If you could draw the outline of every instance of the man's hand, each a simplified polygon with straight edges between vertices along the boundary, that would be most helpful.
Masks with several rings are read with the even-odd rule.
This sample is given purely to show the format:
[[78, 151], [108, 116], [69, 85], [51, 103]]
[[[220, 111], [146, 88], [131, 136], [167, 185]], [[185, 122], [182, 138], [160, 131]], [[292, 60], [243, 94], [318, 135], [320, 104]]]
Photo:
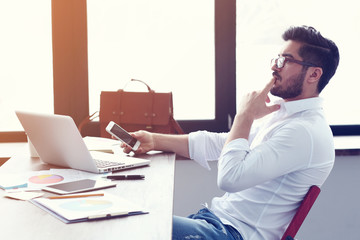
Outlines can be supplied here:
[[[143, 130], [132, 133], [131, 134], [132, 136], [137, 139], [141, 143], [139, 147], [135, 152], [137, 154], [147, 153], [147, 152], [155, 149], [154, 140], [152, 134], [146, 131], [141, 131]], [[120, 145], [125, 153], [129, 153], [132, 151], [131, 147], [130, 147], [124, 143], [120, 143], [122, 144]]]
[[[134, 137], [141, 143], [139, 147], [135, 152], [135, 154], [142, 154], [154, 150], [160, 151], [173, 152], [184, 157], [189, 158], [188, 135], [184, 134], [182, 135], [166, 134], [156, 133], [152, 133], [145, 131], [141, 130], [130, 134]], [[133, 150], [123, 142], [121, 145], [125, 153], [129, 153]]]
[[273, 78], [265, 87], [263, 90], [259, 91], [255, 91], [246, 95], [245, 95], [240, 104], [239, 109], [237, 115], [240, 115], [249, 119], [253, 120], [261, 118], [273, 112], [278, 110], [280, 107], [279, 105], [273, 105], [269, 106], [265, 104], [270, 102], [268, 95], [270, 91], [274, 84], [275, 80]]
[[281, 105], [273, 105], [269, 106], [265, 104], [270, 102], [268, 95], [270, 91], [274, 84], [275, 79], [272, 79], [265, 87], [262, 91], [255, 91], [246, 95], [242, 100], [239, 107], [238, 112], [234, 120], [234, 122], [229, 134], [228, 138], [225, 144], [229, 143], [231, 141], [239, 138], [243, 138], [248, 139], [250, 131], [252, 125], [254, 120], [261, 118], [279, 109]]

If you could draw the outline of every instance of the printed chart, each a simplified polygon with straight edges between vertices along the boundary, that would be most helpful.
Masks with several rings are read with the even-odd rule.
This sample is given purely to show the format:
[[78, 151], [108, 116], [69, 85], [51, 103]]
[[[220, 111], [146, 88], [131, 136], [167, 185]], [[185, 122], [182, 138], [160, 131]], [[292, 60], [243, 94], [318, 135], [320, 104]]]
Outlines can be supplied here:
[[31, 183], [38, 184], [51, 184], [60, 182], [64, 180], [64, 177], [63, 177], [59, 175], [51, 174], [46, 174], [48, 175], [43, 175], [33, 176], [29, 178], [29, 182]]

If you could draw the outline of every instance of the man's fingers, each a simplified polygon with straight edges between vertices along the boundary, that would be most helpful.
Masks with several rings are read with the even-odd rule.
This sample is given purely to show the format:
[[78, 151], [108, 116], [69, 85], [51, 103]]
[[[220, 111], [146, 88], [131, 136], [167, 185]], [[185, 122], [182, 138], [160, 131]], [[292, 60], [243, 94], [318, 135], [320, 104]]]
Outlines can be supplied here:
[[267, 107], [269, 111], [269, 113], [271, 113], [280, 109], [280, 105], [278, 104], [274, 104], [276, 105], [269, 106]]
[[[270, 103], [270, 99], [268, 95], [268, 94], [272, 88], [275, 82], [275, 79], [271, 79], [271, 81], [267, 84], [262, 92], [262, 93], [266, 95], [266, 99], [265, 100], [266, 103]], [[269, 111], [269, 113], [271, 113], [280, 109], [280, 105], [278, 104], [274, 104], [276, 105], [267, 106], [267, 107]]]
[[267, 95], [269, 93], [273, 86], [275, 82], [275, 80], [273, 77], [270, 82], [268, 82], [262, 92], [262, 93]]
[[271, 101], [268, 95], [267, 94], [265, 102], [268, 103], [272, 102]]

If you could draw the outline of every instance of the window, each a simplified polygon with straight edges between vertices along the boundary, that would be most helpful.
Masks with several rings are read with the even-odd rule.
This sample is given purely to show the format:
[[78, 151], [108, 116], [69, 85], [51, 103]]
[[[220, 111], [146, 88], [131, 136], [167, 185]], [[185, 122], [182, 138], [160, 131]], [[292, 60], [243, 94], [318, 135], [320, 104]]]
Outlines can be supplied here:
[[[154, 90], [160, 92], [173, 91], [174, 113], [176, 119], [215, 119], [215, 58], [214, 29], [214, 1], [204, 0], [195, 1], [191, 0], [176, 1], [170, 0], [134, 0], [130, 1], [108, 0], [87, 0], [88, 28], [89, 90], [90, 113], [99, 110], [100, 98], [101, 91], [114, 91], [124, 87], [131, 78], [143, 80]], [[127, 90], [139, 90], [146, 91], [146, 88], [138, 83], [132, 83], [126, 86]]]
[[[360, 37], [359, 19], [356, 15], [360, 6], [353, 0], [340, 6], [341, 2], [305, 1], [295, 3], [282, 0], [276, 0], [269, 2], [265, 0], [239, 1], [231, 0], [215, 0], [210, 4], [204, 0], [195, 10], [189, 10], [189, 18], [197, 15], [202, 17], [196, 20], [194, 33], [190, 28], [181, 28], [183, 35], [192, 33], [198, 37], [192, 44], [190, 40], [177, 35], [181, 41], [175, 47], [183, 47], [183, 52], [175, 51], [173, 55], [165, 51], [158, 55], [159, 62], [163, 65], [166, 57], [171, 58], [171, 71], [167, 71], [164, 66], [144, 64], [154, 52], [134, 51], [143, 56], [135, 67], [129, 67], [128, 61], [135, 64], [138, 59], [134, 55], [124, 60], [115, 59], [120, 53], [104, 53], [100, 51], [119, 51], [123, 45], [113, 43], [129, 44], [130, 37], [122, 38], [103, 26], [97, 26], [99, 33], [111, 37], [109, 47], [103, 36], [96, 36], [96, 28], [91, 26], [98, 21], [102, 24], [109, 20], [113, 23], [122, 20], [118, 27], [130, 34], [134, 34], [138, 38], [149, 36], [149, 42], [145, 43], [140, 39], [135, 40], [135, 44], [152, 44], [158, 49], [173, 49], [169, 42], [178, 38], [168, 34], [166, 44], [155, 41], [153, 32], [160, 33], [171, 28], [163, 23], [157, 27], [153, 27], [167, 16], [169, 25], [175, 26], [177, 20], [182, 19], [189, 26], [182, 15], [175, 15], [182, 4], [193, 5], [189, 0], [185, 2], [165, 1], [162, 8], [157, 8], [142, 1], [141, 5], [150, 6], [142, 13], [149, 18], [156, 11], [156, 19], [145, 23], [152, 27], [148, 31], [143, 27], [139, 33], [129, 29], [134, 23], [142, 21], [132, 16], [118, 16], [111, 14], [111, 9], [105, 9], [111, 4], [119, 5], [129, 1], [104, 1], [104, 6], [99, 6], [99, 12], [94, 15], [95, 0], [88, 0], [89, 10], [89, 33], [87, 33], [87, 0], [74, 1], [70, 0], [32, 1], [19, 0], [14, 3], [7, 1], [0, 1], [0, 17], [3, 36], [0, 40], [1, 66], [0, 77], [4, 83], [0, 97], [0, 110], [5, 117], [0, 120], [0, 141], [9, 141], [7, 133], [22, 130], [14, 113], [15, 109], [66, 114], [72, 116], [78, 124], [88, 114], [98, 110], [99, 98], [99, 91], [120, 88], [131, 78], [138, 78], [147, 82], [157, 91], [173, 91], [176, 118], [185, 120], [179, 121], [187, 132], [205, 128], [212, 131], [226, 131], [236, 111], [236, 96], [253, 89], [261, 87], [271, 74], [269, 66], [270, 59], [277, 54], [282, 43], [281, 34], [289, 25], [307, 24], [315, 27], [338, 44], [340, 51], [341, 59], [337, 74], [322, 94], [325, 99], [328, 118], [333, 129], [341, 135], [360, 134], [359, 113], [356, 108], [357, 56], [360, 50], [356, 44]], [[201, 83], [196, 91], [211, 94], [205, 97], [210, 103], [200, 103], [199, 96], [186, 105], [185, 110], [178, 106], [183, 92], [188, 96], [194, 95], [189, 87], [183, 88], [170, 81], [185, 73], [197, 76], [192, 79], [191, 85], [200, 78], [207, 81], [207, 85]], [[188, 113], [188, 106], [198, 101], [202, 108], [194, 107], [199, 115]], [[63, 45], [54, 53], [54, 68], [53, 62], [51, 40]], [[57, 24], [60, 29], [57, 33], [51, 32], [51, 22]], [[97, 87], [92, 83], [105, 80], [109, 82]], [[135, 12], [135, 5], [128, 6], [131, 13]], [[89, 58], [86, 50], [89, 34]], [[236, 44], [237, 63], [235, 68], [235, 48]], [[69, 74], [58, 78], [59, 72]], [[164, 71], [151, 71], [161, 67]], [[181, 64], [186, 69], [178, 68], [177, 64]], [[159, 85], [163, 80], [169, 85]], [[202, 106], [211, 106], [203, 111]], [[67, 37], [65, 44], [61, 37]], [[67, 36], [60, 31], [68, 31]], [[209, 36], [203, 38], [204, 31]], [[208, 24], [204, 19], [214, 22]], [[88, 89], [88, 71], [90, 84]], [[99, 49], [92, 49], [97, 44]], [[114, 60], [109, 62], [105, 57]], [[211, 36], [211, 28], [215, 29]], [[213, 10], [214, 15], [208, 15]], [[67, 48], [67, 54], [62, 49]], [[59, 64], [59, 58], [64, 64]], [[192, 76], [185, 76], [186, 80]], [[76, 72], [81, 68], [81, 73]]]
[[[188, 68], [186, 72], [208, 81], [206, 86], [196, 87], [196, 94], [209, 93], [210, 98], [196, 108], [196, 112], [201, 114], [190, 120], [186, 110], [177, 118], [188, 119], [179, 121], [185, 131], [189, 132], [200, 129], [205, 129], [213, 131], [227, 131], [229, 120], [235, 113], [235, 0], [226, 1], [215, 0], [210, 4], [204, 1], [204, 6], [196, 8], [197, 14], [191, 10], [194, 3], [187, 0], [188, 11], [192, 16], [196, 15], [202, 17], [195, 20], [199, 23], [203, 23], [201, 19], [205, 16], [210, 22], [203, 26], [196, 24], [197, 28], [202, 34], [206, 31], [209, 38], [203, 39], [201, 46], [197, 40], [191, 45], [189, 39], [182, 39], [187, 45], [177, 42], [178, 46], [185, 48], [184, 55], [190, 54], [188, 48], [198, 52], [196, 56], [192, 54], [175, 60]], [[43, 97], [41, 103], [31, 104], [37, 108], [27, 110], [40, 111], [42, 103], [48, 103], [53, 109], [53, 113], [71, 115], [77, 124], [89, 114], [87, 35], [87, 0], [74, 1], [68, 0], [51, 0], [51, 13], [47, 12], [49, 19], [49, 32], [45, 34], [49, 41], [49, 58], [46, 62], [50, 67], [53, 62], [53, 80], [49, 72], [48, 83], [39, 84], [41, 88], [35, 97], [49, 94], [50, 99]], [[158, 77], [150, 74], [144, 78], [138, 75], [134, 76], [132, 72], [127, 78], [136, 77], [146, 81], [156, 90], [170, 91], [168, 87], [161, 89], [155, 81]], [[0, 141], [19, 141], [15, 133], [15, 138], [7, 132], [0, 132]], [[32, 2], [28, 5], [24, 3], [20, 6], [30, 12], [41, 9]], [[172, 6], [165, 2], [164, 13], [170, 8], [174, 13], [177, 6], [175, 0]], [[202, 102], [198, 94], [191, 104], [185, 102], [186, 108], [192, 106], [194, 102]], [[25, 22], [31, 17], [25, 14], [17, 16], [20, 21]], [[206, 46], [206, 59], [201, 59], [204, 49], [202, 45]], [[173, 78], [177, 77], [177, 72], [185, 69], [172, 70]], [[92, 76], [96, 77], [96, 69], [88, 70]], [[180, 113], [178, 105], [174, 102], [176, 115]], [[53, 60], [51, 56], [51, 36], [53, 43]], [[189, 29], [183, 29], [183, 34], [193, 31]], [[192, 58], [196, 59], [195, 63], [187, 64]], [[16, 12], [18, 8], [13, 8], [7, 12]], [[30, 77], [27, 73], [26, 78], [22, 78], [22, 83]], [[38, 41], [42, 34], [33, 37]], [[195, 65], [205, 65], [200, 71], [196, 70], [201, 67]], [[28, 61], [35, 65], [40, 63], [35, 61]], [[115, 88], [122, 87], [122, 83], [118, 83]], [[41, 47], [47, 47], [45, 43], [40, 43]], [[52, 36], [51, 34], [50, 15], [52, 24]], [[47, 66], [40, 69], [46, 72]], [[195, 31], [197, 37], [203, 36]], [[191, 89], [181, 90], [189, 93]], [[40, 52], [36, 51], [34, 55], [38, 56]], [[7, 126], [5, 131], [12, 131]], [[191, 84], [198, 80], [193, 78]], [[50, 108], [44, 112], [52, 112]], [[91, 110], [97, 110], [95, 105]], [[30, 50], [35, 48], [26, 46]], [[170, 83], [173, 90], [174, 83]], [[208, 15], [211, 9], [212, 15]], [[108, 89], [104, 84], [104, 90]], [[9, 91], [11, 91], [16, 87], [12, 87]], [[99, 95], [95, 93], [97, 100]], [[204, 105], [210, 108], [204, 109]], [[23, 132], [20, 139], [23, 140]], [[22, 63], [21, 67], [27, 64]], [[167, 81], [164, 75], [163, 80]], [[47, 84], [52, 88], [48, 89]], [[101, 73], [106, 74], [106, 70]], [[178, 95], [174, 90], [174, 95]], [[47, 22], [43, 19], [42, 23]], [[52, 101], [52, 92], [54, 93]], [[29, 103], [29, 97], [26, 98]]]
[[360, 39], [360, 20], [358, 16], [360, 5], [355, 1], [346, 1], [346, 3], [339, 1], [313, 1], [309, 0], [297, 1], [275, 0], [271, 1], [263, 0], [256, 0], [252, 1], [237, 1], [237, 65], [238, 87], [237, 94], [243, 93], [251, 89], [260, 88], [270, 79], [271, 75], [269, 64], [271, 58], [277, 55], [283, 42], [281, 35], [290, 25], [309, 25], [314, 27], [337, 44], [340, 52], [340, 63], [337, 72], [321, 95], [325, 100], [324, 108], [330, 125], [355, 125], [360, 124], [360, 113], [355, 105], [358, 101], [358, 76], [358, 58], [360, 51], [358, 43]]
[[14, 110], [22, 110], [53, 113], [52, 57], [51, 34], [51, 2], [36, 0], [32, 1], [24, 0], [18, 0], [16, 1], [0, 1], [0, 26], [1, 31], [0, 46], [0, 67], [1, 65], [0, 77], [2, 84], [0, 91], [0, 110], [1, 114], [0, 123], [0, 132], [19, 131], [23, 130], [15, 114]]

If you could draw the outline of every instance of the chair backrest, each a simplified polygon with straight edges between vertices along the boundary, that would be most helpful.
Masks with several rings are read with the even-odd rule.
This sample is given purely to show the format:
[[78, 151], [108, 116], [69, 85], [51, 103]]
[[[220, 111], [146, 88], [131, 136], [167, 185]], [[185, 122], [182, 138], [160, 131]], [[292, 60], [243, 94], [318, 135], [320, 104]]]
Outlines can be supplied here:
[[310, 210], [318, 196], [320, 192], [320, 188], [314, 185], [315, 186], [311, 186], [308, 192], [305, 196], [302, 202], [290, 223], [287, 228], [281, 239], [282, 240], [286, 240], [288, 236], [294, 238]]

